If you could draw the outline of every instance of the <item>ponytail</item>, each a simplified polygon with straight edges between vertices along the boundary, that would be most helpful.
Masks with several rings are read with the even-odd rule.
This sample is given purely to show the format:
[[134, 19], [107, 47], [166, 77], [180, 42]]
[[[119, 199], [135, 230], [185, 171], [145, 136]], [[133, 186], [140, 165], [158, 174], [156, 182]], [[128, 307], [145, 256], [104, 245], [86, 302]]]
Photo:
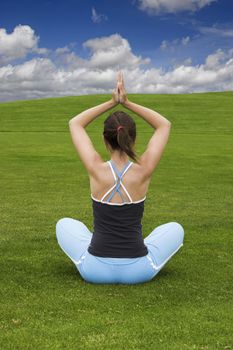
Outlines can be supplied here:
[[122, 111], [116, 111], [108, 116], [104, 123], [104, 130], [103, 134], [105, 139], [110, 145], [113, 150], [117, 149], [122, 153], [124, 152], [132, 159], [137, 163], [138, 161], [138, 157], [134, 149], [135, 142], [136, 136], [136, 125], [132, 117], [126, 113]]
[[135, 161], [137, 162], [137, 156], [134, 150], [132, 139], [129, 134], [128, 129], [125, 127], [121, 127], [123, 128], [118, 129], [117, 134], [117, 141], [121, 151], [124, 152], [131, 158]]

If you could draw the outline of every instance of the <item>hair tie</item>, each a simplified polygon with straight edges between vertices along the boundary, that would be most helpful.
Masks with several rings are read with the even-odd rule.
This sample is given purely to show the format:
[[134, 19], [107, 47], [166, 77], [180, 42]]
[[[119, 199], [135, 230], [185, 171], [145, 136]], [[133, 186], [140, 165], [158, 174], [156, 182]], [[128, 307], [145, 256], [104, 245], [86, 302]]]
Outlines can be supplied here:
[[123, 129], [125, 127], [121, 125], [117, 127], [117, 132], [121, 129]]

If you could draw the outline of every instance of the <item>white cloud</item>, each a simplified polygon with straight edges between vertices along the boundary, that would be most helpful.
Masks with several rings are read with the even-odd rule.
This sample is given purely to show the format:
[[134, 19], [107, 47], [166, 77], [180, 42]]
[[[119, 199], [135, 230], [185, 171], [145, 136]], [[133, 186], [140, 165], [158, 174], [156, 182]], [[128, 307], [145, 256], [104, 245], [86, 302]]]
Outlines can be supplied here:
[[190, 37], [188, 36], [183, 38], [182, 37], [181, 41], [183, 45], [187, 45], [190, 41]]
[[207, 56], [205, 66], [209, 69], [215, 69], [219, 68], [226, 58], [227, 56], [225, 52], [223, 50], [219, 49], [214, 53], [212, 54]]
[[139, 4], [139, 9], [145, 11], [149, 14], [151, 15], [155, 14], [168, 13], [176, 13], [180, 12], [187, 11], [195, 12], [217, 0], [138, 0]]
[[94, 23], [99, 23], [105, 20], [108, 20], [108, 17], [106, 15], [102, 14], [97, 14], [97, 13], [94, 7], [92, 7], [92, 14], [91, 18]]
[[168, 45], [168, 41], [167, 40], [163, 40], [160, 46], [161, 50], [163, 50], [167, 49]]
[[215, 26], [209, 27], [205, 26], [201, 26], [198, 28], [201, 33], [206, 34], [215, 35], [225, 37], [233, 37], [233, 28], [218, 28]]
[[70, 52], [70, 48], [67, 46], [63, 46], [65, 47], [57, 48], [55, 51], [55, 53], [59, 55], [59, 54], [63, 54], [69, 52]]
[[[119, 68], [123, 70], [125, 78], [126, 89], [128, 93], [182, 93], [233, 90], [233, 48], [226, 50], [219, 49], [207, 56], [203, 64], [193, 65], [191, 56], [177, 63], [170, 69], [155, 68], [147, 64], [151, 63], [150, 59], [139, 56], [134, 53], [128, 41], [118, 34], [90, 39], [83, 43], [84, 47], [90, 51], [89, 57], [85, 59], [80, 57], [67, 46], [56, 49], [50, 57], [37, 57], [20, 64], [6, 64], [0, 68], [0, 100], [4, 101], [73, 95], [96, 94], [106, 93], [111, 94], [116, 82], [116, 73]], [[179, 43], [185, 45], [189, 40], [187, 38], [177, 39]]]
[[173, 67], [178, 67], [183, 65], [184, 66], [191, 66], [192, 64], [192, 59], [193, 58], [189, 57], [183, 60], [178, 60], [175, 58], [172, 59], [173, 65]]
[[148, 64], [150, 61], [150, 59], [144, 59], [143, 60], [141, 56], [137, 56], [132, 53], [131, 48], [127, 40], [123, 38], [118, 34], [114, 34], [107, 37], [102, 37], [88, 40], [82, 44], [84, 47], [90, 49], [92, 55], [89, 62], [89, 66], [95, 68], [93, 67], [100, 68], [105, 68], [116, 67], [119, 62], [124, 62], [124, 67], [135, 67], [141, 64]]
[[26, 25], [19, 25], [14, 28], [12, 33], [8, 34], [5, 28], [0, 28], [0, 64], [4, 64], [11, 61], [21, 58], [24, 58], [28, 53], [33, 52], [40, 54], [47, 54], [50, 50], [43, 48], [38, 48], [39, 36], [36, 36], [34, 30], [30, 26]]
[[178, 45], [186, 46], [190, 41], [190, 37], [188, 36], [187, 36], [180, 39], [180, 38], [175, 39], [171, 41], [165, 40], [163, 40], [160, 46], [160, 49], [163, 50], [167, 50], [167, 49], [171, 50], [175, 50]]

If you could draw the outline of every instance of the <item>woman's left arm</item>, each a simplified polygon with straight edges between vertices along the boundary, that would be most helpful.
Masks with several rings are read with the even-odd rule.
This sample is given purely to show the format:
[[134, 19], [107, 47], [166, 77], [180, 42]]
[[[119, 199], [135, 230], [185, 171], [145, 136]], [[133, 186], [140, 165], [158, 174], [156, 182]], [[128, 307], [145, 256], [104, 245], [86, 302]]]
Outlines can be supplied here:
[[88, 109], [82, 112], [76, 116], [69, 120], [69, 127], [73, 143], [82, 161], [88, 172], [93, 175], [96, 167], [97, 163], [101, 163], [104, 161], [100, 155], [95, 149], [90, 138], [85, 130], [85, 128], [89, 123], [95, 119], [100, 115], [110, 109], [117, 105], [119, 103], [113, 98], [108, 101], [94, 107]]

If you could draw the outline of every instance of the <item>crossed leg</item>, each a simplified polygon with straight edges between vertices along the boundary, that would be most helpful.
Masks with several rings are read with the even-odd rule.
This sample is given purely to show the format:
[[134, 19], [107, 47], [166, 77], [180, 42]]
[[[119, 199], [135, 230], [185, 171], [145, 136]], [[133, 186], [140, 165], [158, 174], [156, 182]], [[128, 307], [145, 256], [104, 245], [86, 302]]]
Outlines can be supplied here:
[[[170, 222], [161, 225], [155, 228], [144, 240], [145, 245], [148, 247], [149, 253], [147, 257], [155, 272], [154, 276], [158, 273], [170, 258], [183, 246], [184, 230], [180, 224], [176, 222]], [[82, 256], [86, 250], [90, 243], [93, 235], [84, 223], [78, 220], [71, 218], [61, 218], [56, 224], [56, 232], [57, 240], [61, 248], [65, 253], [74, 263], [79, 270], [78, 266], [81, 262]]]
[[78, 220], [71, 218], [66, 217], [59, 220], [56, 224], [56, 235], [58, 243], [67, 256], [73, 261], [76, 265], [80, 263], [80, 259], [83, 254], [86, 250], [91, 240], [93, 234], [92, 234], [84, 223]]
[[181, 224], [174, 222], [169, 222], [156, 227], [144, 240], [144, 244], [148, 247], [149, 253], [148, 259], [150, 260], [151, 265], [154, 269], [156, 275], [173, 255], [183, 246], [184, 234], [184, 230]]

